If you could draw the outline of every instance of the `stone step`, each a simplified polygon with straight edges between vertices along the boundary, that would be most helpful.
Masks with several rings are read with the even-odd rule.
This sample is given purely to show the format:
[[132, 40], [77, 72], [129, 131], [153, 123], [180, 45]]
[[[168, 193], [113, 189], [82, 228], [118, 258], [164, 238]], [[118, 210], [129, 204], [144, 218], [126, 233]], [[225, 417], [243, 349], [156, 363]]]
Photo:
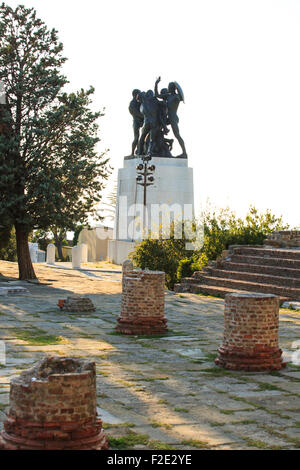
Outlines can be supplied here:
[[[210, 285], [202, 284], [195, 284], [190, 286], [190, 288], [189, 292], [197, 294], [201, 293], [213, 296], [224, 298], [226, 294], [233, 293], [252, 292], [254, 291], [247, 291], [239, 289], [235, 289], [226, 287], [222, 287]], [[280, 300], [281, 303], [288, 300], [290, 299], [287, 297], [282, 296], [278, 296]]]
[[244, 291], [270, 293], [295, 300], [300, 300], [300, 288], [296, 288], [262, 283], [239, 280], [217, 277], [212, 276], [203, 274], [200, 279], [194, 279], [195, 282], [191, 283], [195, 286], [197, 284], [222, 287], [226, 287], [230, 288], [234, 290], [236, 289]]
[[235, 271], [213, 268], [209, 268], [209, 276], [217, 277], [236, 280], [246, 281], [258, 283], [262, 284], [266, 284], [275, 285], [300, 289], [300, 278], [293, 278], [273, 275], [267, 274], [247, 272]]
[[300, 250], [284, 249], [263, 248], [255, 247], [250, 247], [246, 246], [244, 247], [240, 247], [234, 248], [234, 254], [246, 256], [253, 256], [273, 258], [278, 258], [296, 260], [300, 261]]
[[[296, 269], [292, 268], [275, 266], [266, 266], [257, 264], [241, 263], [237, 263], [229, 261], [222, 261], [222, 269], [224, 270], [244, 272], [251, 273], [255, 273], [268, 274], [276, 276], [288, 277], [293, 278], [300, 278], [300, 269]], [[209, 267], [205, 269], [210, 269]]]
[[285, 267], [295, 269], [300, 269], [300, 260], [296, 260], [284, 258], [269, 257], [249, 256], [235, 254], [229, 257], [231, 258], [226, 260], [236, 263], [251, 264], [266, 266]]

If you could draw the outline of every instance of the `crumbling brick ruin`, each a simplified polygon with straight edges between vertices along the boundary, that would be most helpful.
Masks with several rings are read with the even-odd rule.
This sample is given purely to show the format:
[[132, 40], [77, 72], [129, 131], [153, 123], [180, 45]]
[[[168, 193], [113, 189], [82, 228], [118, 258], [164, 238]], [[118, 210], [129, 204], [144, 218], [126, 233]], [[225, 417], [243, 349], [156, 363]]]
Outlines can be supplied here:
[[164, 296], [165, 272], [134, 270], [130, 263], [126, 262], [123, 265], [122, 292], [121, 314], [118, 320], [117, 331], [124, 334], [137, 334], [152, 335], [165, 333], [167, 330], [167, 320], [164, 315]]
[[282, 352], [278, 345], [279, 311], [279, 298], [271, 294], [247, 293], [232, 293], [225, 296], [225, 323], [223, 345], [218, 349], [219, 355], [215, 362], [226, 369], [252, 371], [263, 371], [278, 370], [285, 366], [282, 360]]
[[12, 379], [10, 391], [10, 409], [2, 431], [0, 435], [0, 449], [11, 450], [99, 450], [108, 448], [108, 442], [102, 427], [102, 421], [97, 417], [96, 402], [96, 376], [95, 363], [79, 358], [48, 357], [32, 368], [23, 372], [19, 376]]

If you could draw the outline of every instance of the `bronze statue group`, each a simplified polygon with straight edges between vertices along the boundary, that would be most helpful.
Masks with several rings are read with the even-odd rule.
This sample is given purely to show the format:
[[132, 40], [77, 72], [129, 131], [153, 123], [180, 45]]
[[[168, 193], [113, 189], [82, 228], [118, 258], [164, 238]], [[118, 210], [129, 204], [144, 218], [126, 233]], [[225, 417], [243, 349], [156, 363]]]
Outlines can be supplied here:
[[179, 131], [177, 111], [180, 102], [185, 100], [181, 88], [177, 82], [170, 82], [168, 88], [161, 89], [158, 93], [158, 84], [160, 81], [160, 76], [155, 83], [154, 92], [150, 90], [143, 92], [137, 89], [132, 91], [133, 98], [130, 103], [129, 110], [133, 118], [134, 140], [132, 144], [132, 155], [149, 156], [172, 157], [171, 152], [174, 140], [166, 137], [169, 132], [169, 125], [182, 150], [180, 157], [187, 157], [185, 145]]

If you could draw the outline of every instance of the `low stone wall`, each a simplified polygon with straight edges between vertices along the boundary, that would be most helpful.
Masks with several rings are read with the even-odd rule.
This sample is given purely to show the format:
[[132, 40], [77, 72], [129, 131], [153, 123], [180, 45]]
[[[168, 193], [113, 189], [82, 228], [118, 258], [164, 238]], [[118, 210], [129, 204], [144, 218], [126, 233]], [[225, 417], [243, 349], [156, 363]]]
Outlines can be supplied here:
[[224, 337], [222, 346], [218, 349], [219, 355], [215, 362], [219, 365], [227, 369], [236, 370], [257, 371], [278, 370], [285, 366], [281, 356], [282, 352], [278, 345], [279, 311], [279, 298], [271, 294], [247, 293], [233, 293], [226, 295], [225, 300]]
[[82, 359], [54, 357], [48, 357], [34, 367], [24, 372], [17, 377], [12, 379], [10, 391], [10, 409], [4, 425], [4, 429], [0, 435], [0, 449], [13, 450], [21, 449], [46, 450], [108, 449], [108, 443], [102, 428], [102, 421], [97, 418], [96, 403], [96, 376], [95, 363]]
[[60, 301], [59, 299], [58, 305], [62, 311], [73, 313], [88, 313], [95, 312], [95, 307], [90, 299], [86, 297], [82, 297], [78, 295], [74, 295], [72, 296], [68, 296], [66, 300], [61, 299]]
[[164, 272], [133, 270], [132, 265], [125, 261], [123, 265], [122, 292], [121, 313], [116, 330], [124, 334], [145, 334], [150, 335], [163, 333], [167, 331], [167, 321], [164, 315], [164, 304], [165, 274]]
[[300, 230], [296, 230], [292, 231], [281, 231], [275, 232], [272, 234], [268, 236], [264, 243], [265, 246], [270, 246], [280, 248], [295, 248], [300, 247]]

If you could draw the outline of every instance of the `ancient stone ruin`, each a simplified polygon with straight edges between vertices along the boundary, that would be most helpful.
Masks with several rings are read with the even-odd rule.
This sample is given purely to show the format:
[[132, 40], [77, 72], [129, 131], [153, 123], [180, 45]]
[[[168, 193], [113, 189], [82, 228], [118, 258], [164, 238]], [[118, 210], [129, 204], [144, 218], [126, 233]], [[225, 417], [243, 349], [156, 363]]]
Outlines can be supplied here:
[[72, 295], [74, 296], [68, 296], [66, 300], [60, 300], [58, 304], [58, 305], [62, 311], [66, 312], [75, 313], [88, 313], [93, 312], [96, 310], [92, 302], [89, 298], [76, 295]]
[[139, 334], [152, 335], [165, 333], [167, 330], [167, 320], [164, 315], [164, 296], [165, 272], [134, 270], [131, 262], [125, 261], [123, 264], [121, 316], [118, 319], [117, 331], [124, 334]]
[[0, 449], [11, 450], [99, 450], [108, 448], [108, 441], [102, 428], [102, 421], [97, 417], [96, 402], [96, 374], [95, 363], [79, 358], [47, 357], [35, 366], [12, 379], [10, 391], [10, 409], [2, 431], [0, 435]]
[[292, 230], [290, 231], [286, 230], [284, 231], [278, 231], [268, 235], [268, 236], [264, 243], [265, 246], [270, 246], [278, 248], [295, 248], [300, 247], [300, 230]]
[[279, 298], [271, 294], [247, 293], [232, 293], [225, 296], [225, 324], [223, 344], [218, 350], [219, 355], [215, 362], [226, 369], [250, 371], [263, 371], [278, 370], [285, 366], [282, 360], [282, 352], [278, 345], [279, 311]]

